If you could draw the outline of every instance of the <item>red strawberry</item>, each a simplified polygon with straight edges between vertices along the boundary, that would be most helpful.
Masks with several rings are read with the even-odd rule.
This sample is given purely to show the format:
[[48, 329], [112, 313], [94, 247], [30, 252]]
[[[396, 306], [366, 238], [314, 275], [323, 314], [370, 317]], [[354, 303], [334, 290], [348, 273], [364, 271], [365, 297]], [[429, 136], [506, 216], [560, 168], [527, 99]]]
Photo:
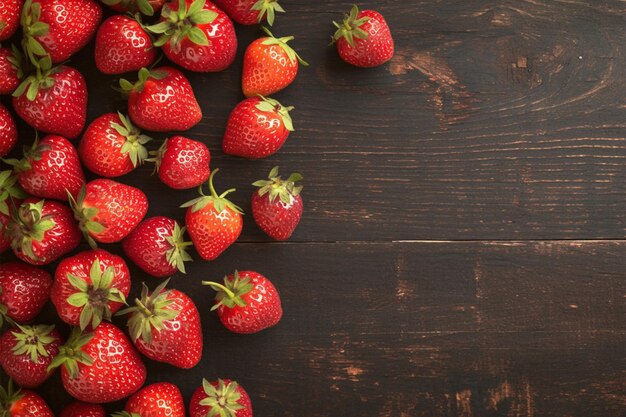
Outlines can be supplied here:
[[185, 408], [182, 395], [178, 387], [170, 383], [162, 382], [146, 386], [129, 398], [125, 407], [125, 412], [119, 413], [115, 413], [113, 417], [132, 417], [136, 416], [145, 417], [185, 417]]
[[263, 97], [253, 97], [240, 102], [231, 113], [228, 122], [222, 145], [224, 153], [253, 159], [264, 158], [277, 152], [286, 140], [290, 132], [294, 130], [291, 117], [289, 113], [294, 107], [285, 107], [275, 100]]
[[279, 38], [275, 38], [268, 29], [262, 28], [270, 36], [257, 39], [251, 43], [245, 51], [242, 78], [242, 87], [244, 95], [248, 97], [259, 95], [268, 96], [285, 88], [292, 83], [297, 74], [299, 64], [309, 66], [287, 43], [295, 37], [291, 36]]
[[189, 410], [191, 417], [223, 416], [228, 417], [253, 417], [252, 405], [248, 393], [237, 382], [227, 379], [215, 381], [210, 383], [204, 378], [201, 385], [194, 393], [191, 399]]
[[141, 133], [130, 121], [127, 117], [119, 113], [108, 113], [94, 120], [87, 128], [80, 143], [78, 151], [84, 165], [95, 174], [105, 177], [115, 177], [123, 175], [133, 170], [147, 158], [148, 153], [144, 145], [152, 139]]
[[174, 289], [163, 291], [169, 280], [162, 283], [149, 295], [147, 285], [143, 284], [141, 299], [135, 299], [136, 306], [122, 310], [119, 314], [131, 313], [128, 323], [130, 336], [138, 350], [146, 356], [156, 361], [167, 363], [179, 368], [188, 369], [197, 365], [201, 358], [203, 345], [202, 330], [198, 311], [192, 300], [182, 292]]
[[282, 180], [278, 173], [278, 167], [274, 167], [270, 172], [268, 176], [269, 180], [259, 180], [252, 184], [260, 189], [254, 192], [252, 198], [252, 213], [255, 221], [264, 232], [273, 239], [280, 240], [285, 240], [289, 238], [295, 229], [299, 222], [303, 211], [303, 203], [300, 194], [303, 186], [295, 186], [295, 183], [302, 180], [302, 175], [298, 173], [292, 173], [286, 180]]
[[10, 38], [16, 31], [19, 26], [21, 13], [23, 4], [23, 0], [3, 0], [0, 6], [0, 41]]
[[144, 217], [148, 209], [148, 201], [146, 195], [137, 188], [107, 179], [97, 179], [88, 183], [80, 191], [76, 200], [70, 198], [70, 203], [79, 222], [79, 227], [92, 247], [96, 247], [96, 242], [105, 243], [119, 242], [134, 230]]
[[25, 323], [34, 319], [39, 313], [48, 299], [52, 281], [50, 274], [43, 270], [21, 262], [9, 262], [0, 265], [0, 327], [2, 324], [3, 318], [6, 317], [17, 323]]
[[6, 156], [13, 148], [17, 142], [17, 129], [13, 118], [7, 108], [0, 103], [0, 157]]
[[219, 169], [215, 169], [211, 174], [209, 180], [210, 196], [206, 196], [200, 188], [201, 196], [186, 203], [180, 207], [188, 207], [185, 219], [187, 229], [196, 250], [201, 257], [206, 260], [212, 260], [216, 258], [233, 243], [237, 240], [242, 230], [242, 210], [224, 197], [236, 189], [229, 189], [218, 196], [213, 186], [212, 179]]
[[59, 264], [55, 273], [55, 277], [50, 296], [60, 318], [67, 323], [75, 326], [79, 325], [83, 330], [89, 326], [93, 329], [99, 325], [103, 319], [110, 320], [112, 314], [119, 310], [126, 302], [125, 298], [130, 292], [130, 274], [126, 264], [123, 259], [102, 249], [85, 251], [64, 259]]
[[34, 265], [44, 265], [52, 262], [75, 249], [81, 241], [80, 233], [70, 208], [63, 204], [52, 200], [41, 200], [33, 198], [28, 198], [18, 207], [7, 227], [7, 232], [12, 241], [11, 245], [15, 255], [24, 261]]
[[216, 0], [215, 3], [225, 11], [227, 12], [229, 16], [239, 24], [248, 25], [253, 25], [258, 23], [262, 23], [266, 21], [269, 25], [273, 25], [276, 12], [286, 12], [276, 0]]
[[189, 139], [182, 136], [173, 136], [165, 141], [158, 151], [152, 153], [156, 157], [149, 160], [156, 163], [156, 170], [162, 182], [174, 189], [186, 189], [199, 186], [209, 179], [210, 173], [209, 165], [210, 161], [210, 152], [206, 145], [201, 142]]
[[150, 66], [157, 58], [157, 50], [152, 45], [152, 41], [140, 22], [127, 16], [117, 15], [105, 20], [99, 28], [96, 36], [95, 53], [95, 62], [98, 69], [105, 74], [119, 74], [131, 71], [137, 71], [144, 67]]
[[91, 404], [80, 402], [74, 402], [65, 407], [61, 412], [60, 417], [106, 417], [106, 412], [104, 408], [100, 405], [96, 404]]
[[359, 12], [358, 8], [355, 4], [341, 24], [333, 22], [337, 29], [333, 37], [340, 56], [345, 62], [360, 67], [373, 67], [381, 65], [390, 60], [394, 53], [394, 43], [388, 26], [382, 15], [372, 10], [364, 10]]
[[166, 0], [100, 0], [105, 4], [112, 8], [114, 10], [121, 13], [129, 12], [132, 13], [140, 12], [145, 15], [152, 16], [162, 8]]
[[23, 75], [21, 68], [22, 55], [14, 45], [12, 48], [0, 47], [0, 94], [12, 94], [13, 92], [18, 86]]
[[53, 358], [59, 351], [59, 346], [64, 342], [58, 331], [54, 329], [54, 325], [37, 325], [31, 326], [18, 324], [16, 329], [6, 331], [0, 338], [0, 364], [8, 376], [24, 388], [34, 388], [42, 384], [52, 373], [47, 369]]
[[0, 412], [3, 417], [54, 417], [53, 413], [43, 398], [33, 391], [27, 390], [14, 390], [12, 380], [9, 380], [8, 389], [5, 389], [0, 385]]
[[155, 216], [147, 219], [140, 223], [122, 243], [125, 254], [138, 266], [147, 273], [156, 277], [165, 277], [173, 275], [178, 271], [185, 273], [184, 262], [192, 260], [186, 251], [186, 247], [190, 246], [192, 242], [185, 242], [183, 236], [186, 228], [181, 228], [175, 220], [161, 216]]
[[233, 24], [227, 14], [209, 1], [201, 0], [173, 0], [165, 5], [162, 10], [160, 22], [147, 28], [151, 32], [161, 35], [154, 45], [162, 47], [164, 54], [173, 62], [188, 70], [199, 72], [216, 72], [224, 70], [233, 63], [237, 48], [237, 39]]
[[90, 333], [81, 333], [78, 328], [74, 328], [67, 341], [60, 349], [60, 353], [53, 360], [51, 368], [61, 366], [61, 377], [63, 385], [68, 393], [80, 401], [95, 403], [103, 403], [117, 401], [134, 393], [142, 386], [146, 378], [146, 369], [139, 354], [122, 331], [110, 323], [103, 322]]
[[202, 118], [202, 112], [187, 78], [179, 70], [169, 67], [162, 67], [150, 71], [145, 68], [140, 69], [138, 76], [139, 80], [134, 85], [122, 78], [119, 83], [123, 90], [129, 93], [128, 108], [129, 116], [135, 124], [143, 129], [160, 132], [164, 131], [187, 130], [196, 125]]
[[278, 292], [272, 283], [265, 276], [253, 271], [235, 271], [234, 274], [224, 277], [224, 285], [209, 281], [202, 281], [202, 285], [208, 285], [217, 291], [215, 304], [211, 309], [217, 311], [222, 324], [229, 330], [236, 333], [245, 334], [255, 333], [273, 326], [279, 322], [282, 316], [282, 308]]

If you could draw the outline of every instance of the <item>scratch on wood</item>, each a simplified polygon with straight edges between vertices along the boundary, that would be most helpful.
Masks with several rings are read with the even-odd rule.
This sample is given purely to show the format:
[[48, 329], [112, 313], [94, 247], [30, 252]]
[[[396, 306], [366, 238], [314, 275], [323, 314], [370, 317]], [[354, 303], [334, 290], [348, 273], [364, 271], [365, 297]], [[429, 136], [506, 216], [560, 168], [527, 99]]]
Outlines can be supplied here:
[[460, 417], [473, 417], [473, 413], [471, 403], [471, 399], [472, 393], [470, 389], [467, 389], [457, 392], [455, 396], [456, 400], [457, 416]]

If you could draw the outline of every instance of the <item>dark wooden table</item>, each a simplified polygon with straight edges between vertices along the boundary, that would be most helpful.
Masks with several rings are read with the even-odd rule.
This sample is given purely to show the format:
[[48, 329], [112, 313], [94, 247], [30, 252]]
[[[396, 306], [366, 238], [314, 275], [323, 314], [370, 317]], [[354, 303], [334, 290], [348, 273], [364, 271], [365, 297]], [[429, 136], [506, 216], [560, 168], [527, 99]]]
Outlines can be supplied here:
[[[305, 212], [300, 226], [289, 243], [269, 242], [247, 214], [241, 240], [215, 262], [194, 262], [186, 276], [174, 276], [171, 284], [191, 295], [201, 310], [206, 343], [202, 364], [189, 372], [148, 361], [148, 382], [173, 381], [188, 399], [203, 378], [230, 377], [242, 383], [252, 396], [256, 416], [316, 417], [519, 416], [605, 417], [625, 415], [624, 327], [626, 196], [624, 2], [595, 0], [569, 1], [362, 1], [360, 6], [377, 8], [389, 20], [398, 49], [391, 64], [363, 71], [342, 63], [329, 43], [333, 19], [339, 19], [351, 1], [283, 1], [289, 15], [279, 17], [274, 33], [297, 36], [293, 45], [310, 64], [291, 87], [275, 97], [294, 107], [295, 132], [277, 155], [255, 162], [222, 155], [220, 144], [229, 112], [242, 97], [239, 85], [244, 47], [259, 34], [256, 28], [238, 27], [240, 46], [236, 63], [220, 74], [188, 74], [206, 116], [187, 136], [204, 141], [212, 149], [212, 166], [221, 168], [217, 188], [238, 187], [233, 199], [248, 211], [253, 182], [278, 164], [285, 171], [299, 170], [305, 175]], [[255, 269], [273, 279], [282, 294], [285, 316], [277, 327], [253, 336], [230, 335], [209, 310], [213, 293], [199, 284], [202, 279], [217, 279], [236, 269]], [[125, 103], [111, 87], [117, 78], [99, 75], [92, 64], [93, 44], [70, 61], [87, 76], [90, 98], [88, 118], [125, 108]], [[182, 220], [184, 211], [177, 206], [193, 197], [195, 191], [175, 192], [162, 185], [146, 166], [120, 180], [144, 188], [150, 199], [150, 215], [167, 215]], [[68, 401], [57, 374], [39, 390], [57, 411]], [[132, 266], [135, 295], [144, 279], [153, 288], [158, 282]], [[33, 131], [21, 125], [22, 141], [31, 143]], [[40, 321], [54, 321], [54, 308], [48, 306]], [[105, 248], [121, 253], [116, 245]]]

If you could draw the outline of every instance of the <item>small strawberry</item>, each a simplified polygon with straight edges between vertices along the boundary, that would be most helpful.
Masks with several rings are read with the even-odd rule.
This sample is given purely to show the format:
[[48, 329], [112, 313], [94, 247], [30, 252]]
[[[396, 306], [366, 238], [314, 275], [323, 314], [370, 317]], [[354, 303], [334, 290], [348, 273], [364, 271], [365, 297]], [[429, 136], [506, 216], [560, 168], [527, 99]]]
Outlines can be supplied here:
[[227, 154], [253, 159], [264, 158], [277, 152], [286, 140], [290, 132], [294, 131], [292, 120], [289, 113], [294, 107], [284, 107], [278, 101], [260, 96], [247, 99], [239, 103], [230, 114], [222, 144], [223, 151]]
[[267, 22], [270, 26], [274, 23], [276, 12], [284, 13], [285, 11], [277, 0], [216, 0], [215, 3], [226, 12], [235, 21], [240, 24], [247, 25], [253, 25], [259, 23]]
[[175, 220], [161, 216], [157, 216], [146, 219], [137, 226], [129, 236], [125, 238], [122, 244], [125, 254], [130, 259], [146, 273], [159, 278], [173, 275], [178, 271], [185, 273], [185, 267], [184, 262], [192, 260], [185, 249], [193, 243], [185, 242], [183, 236], [185, 232], [185, 227], [181, 228]]
[[273, 326], [279, 322], [282, 316], [282, 308], [278, 292], [272, 283], [265, 276], [253, 271], [235, 271], [234, 274], [224, 277], [224, 285], [210, 281], [202, 281], [202, 285], [210, 285], [217, 293], [215, 298], [216, 302], [211, 310], [217, 310], [221, 322], [229, 330], [236, 333], [245, 334], [255, 333]]
[[0, 94], [12, 94], [19, 84], [23, 76], [22, 70], [21, 69], [22, 55], [16, 47], [12, 45], [12, 48], [0, 47]]
[[36, 325], [32, 326], [16, 324], [17, 329], [6, 331], [0, 338], [0, 364], [8, 376], [24, 388], [34, 388], [42, 384], [52, 373], [47, 369], [53, 358], [59, 351], [59, 346], [64, 342], [58, 331], [54, 329], [54, 325]]
[[268, 29], [262, 28], [269, 36], [260, 38], [252, 42], [245, 51], [243, 67], [242, 82], [243, 93], [247, 97], [252, 97], [258, 95], [268, 96], [285, 88], [293, 82], [297, 74], [299, 63], [305, 66], [309, 66], [287, 43], [295, 38], [292, 36], [279, 38], [275, 38]]
[[295, 186], [295, 183], [303, 179], [302, 175], [298, 173], [292, 173], [286, 180], [282, 180], [278, 173], [278, 167], [274, 167], [270, 172], [267, 180], [260, 180], [251, 184], [260, 188], [252, 194], [252, 213], [255, 221], [264, 232], [273, 239], [280, 240], [285, 240], [289, 238], [295, 229], [299, 222], [303, 211], [303, 203], [300, 194], [303, 186]]
[[126, 301], [130, 288], [130, 274], [124, 259], [101, 249], [85, 251], [64, 259], [59, 264], [55, 273], [55, 277], [50, 296], [60, 318], [67, 323], [75, 326], [79, 325], [82, 330], [88, 327], [95, 328], [100, 324], [103, 318], [110, 321], [112, 314], [119, 310]]
[[173, 384], [164, 382], [149, 385], [132, 395], [127, 402], [125, 408], [124, 412], [113, 414], [113, 417], [185, 417], [185, 408], [183, 398], [179, 389]]
[[35, 265], [44, 265], [52, 262], [75, 249], [80, 242], [80, 232], [74, 219], [70, 208], [63, 204], [52, 200], [41, 200], [33, 198], [28, 198], [18, 207], [8, 225], [6, 231], [11, 239], [11, 244], [14, 254], [23, 261]]
[[68, 393], [80, 401], [95, 403], [104, 403], [116, 401], [126, 397], [137, 391], [144, 384], [146, 377], [146, 369], [139, 354], [122, 331], [110, 323], [103, 322], [90, 333], [81, 333], [79, 328], [74, 328], [66, 343], [60, 347], [60, 352], [53, 360], [50, 368], [61, 366], [61, 377], [63, 385]]
[[13, 148], [17, 142], [17, 129], [15, 123], [11, 114], [7, 108], [0, 103], [0, 157], [6, 156]]
[[0, 6], [0, 41], [10, 38], [16, 31], [19, 26], [21, 13], [23, 5], [23, 0], [3, 0]]
[[49, 291], [52, 285], [52, 279], [49, 273], [43, 270], [27, 264], [19, 262], [9, 262], [0, 265], [0, 327], [5, 317], [16, 323], [25, 323], [31, 321], [37, 316], [44, 306], [49, 297]]
[[161, 67], [153, 70], [142, 68], [137, 75], [139, 79], [134, 85], [125, 79], [120, 79], [120, 85], [123, 90], [129, 93], [128, 112], [131, 119], [136, 125], [143, 129], [160, 132], [167, 131], [187, 130], [196, 125], [202, 119], [202, 112], [187, 78], [179, 70], [169, 67]]
[[347, 63], [360, 67], [373, 67], [381, 65], [390, 60], [394, 53], [394, 42], [388, 26], [382, 15], [372, 10], [359, 11], [358, 7], [354, 5], [341, 24], [333, 22], [337, 29], [333, 37], [340, 57]]
[[210, 151], [204, 143], [186, 138], [182, 136], [173, 136], [165, 141], [158, 151], [150, 153], [156, 156], [149, 160], [156, 163], [156, 170], [161, 181], [173, 189], [186, 189], [199, 186], [209, 179], [210, 173], [209, 165], [210, 161]]
[[144, 67], [150, 66], [157, 59], [157, 50], [152, 45], [152, 40], [139, 21], [129, 17], [120, 15], [115, 15], [105, 20], [99, 28], [96, 36], [95, 51], [95, 62], [98, 69], [105, 74], [119, 74], [131, 71], [137, 71]]
[[16, 392], [13, 387], [13, 382], [9, 379], [8, 388], [0, 387], [0, 415], [3, 417], [54, 417], [53, 413], [43, 398], [33, 391], [18, 389]]
[[104, 408], [100, 405], [96, 404], [91, 404], [80, 402], [74, 402], [65, 407], [61, 412], [60, 417], [106, 417], [106, 412]]
[[193, 393], [190, 404], [189, 411], [191, 417], [253, 417], [252, 405], [249, 396], [242, 386], [236, 382], [227, 379], [210, 382], [203, 378], [202, 385]]
[[219, 72], [230, 66], [234, 60], [237, 48], [237, 39], [233, 24], [228, 15], [211, 2], [204, 0], [173, 0], [166, 4], [162, 9], [160, 22], [147, 28], [151, 32], [160, 35], [154, 45], [161, 47], [165, 55], [173, 62], [188, 70], [199, 72]]
[[83, 135], [78, 151], [84, 165], [95, 174], [105, 177], [117, 177], [131, 172], [147, 158], [148, 152], [144, 146], [151, 138], [142, 134], [130, 121], [127, 117], [119, 113], [108, 113], [99, 117], [90, 124]]
[[166, 0], [100, 0], [112, 9], [120, 13], [129, 12], [133, 14], [140, 12], [147, 16], [153, 16], [156, 12], [160, 11]]
[[235, 242], [241, 233], [243, 224], [242, 217], [242, 210], [224, 197], [236, 189], [229, 189], [218, 196], [213, 186], [212, 179], [219, 169], [215, 169], [211, 174], [209, 181], [210, 196], [206, 196], [200, 187], [200, 197], [184, 203], [181, 207], [187, 207], [185, 220], [188, 232], [196, 250], [201, 257], [206, 260], [212, 260], [216, 258], [233, 243]]
[[146, 195], [137, 188], [107, 179], [96, 179], [86, 184], [80, 191], [76, 199], [70, 196], [70, 202], [76, 218], [79, 222], [79, 226], [88, 242], [92, 247], [96, 247], [96, 242], [105, 243], [112, 243], [121, 241], [130, 234], [146, 215], [148, 208], [148, 201]]
[[147, 287], [144, 283], [140, 299], [135, 300], [136, 306], [122, 310], [119, 314], [131, 314], [128, 323], [130, 336], [138, 350], [143, 354], [153, 360], [170, 364], [178, 368], [189, 369], [197, 365], [201, 359], [203, 344], [202, 329], [198, 311], [192, 300], [182, 292], [174, 289], [163, 291], [169, 280], [165, 280], [149, 295]]
[[11, 247], [11, 240], [6, 231], [8, 225], [11, 219], [11, 209], [20, 205], [22, 200], [27, 196], [19, 186], [17, 183], [17, 176], [10, 170], [0, 171], [0, 254]]

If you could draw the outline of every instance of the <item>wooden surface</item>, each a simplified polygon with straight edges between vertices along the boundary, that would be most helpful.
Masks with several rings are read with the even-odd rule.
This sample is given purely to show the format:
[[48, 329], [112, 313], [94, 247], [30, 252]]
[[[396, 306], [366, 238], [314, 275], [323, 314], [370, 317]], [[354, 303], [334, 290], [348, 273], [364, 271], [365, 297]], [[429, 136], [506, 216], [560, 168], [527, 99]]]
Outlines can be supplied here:
[[[240, 44], [236, 64], [220, 74], [189, 74], [205, 116], [187, 136], [204, 141], [212, 150], [212, 167], [222, 169], [216, 180], [218, 189], [235, 186], [234, 202], [249, 210], [250, 183], [278, 164], [284, 171], [299, 170], [305, 175], [303, 220], [290, 242], [268, 242], [248, 214], [241, 240], [215, 262], [194, 262], [187, 276], [174, 276], [172, 285], [190, 294], [202, 311], [206, 342], [202, 364], [189, 372], [148, 361], [149, 381], [171, 380], [180, 386], [187, 401], [202, 377], [238, 379], [251, 394], [256, 416], [319, 417], [440, 417], [516, 416], [605, 417], [625, 415], [624, 306], [626, 259], [626, 218], [625, 5], [619, 1], [362, 1], [360, 6], [377, 8], [389, 20], [398, 50], [391, 64], [363, 71], [342, 63], [328, 43], [333, 21], [350, 8], [350, 1], [283, 1], [289, 19], [280, 16], [274, 32], [279, 35], [296, 34], [295, 47], [311, 64], [289, 89], [275, 96], [285, 104], [297, 106], [293, 114], [296, 130], [279, 153], [262, 161], [247, 161], [222, 155], [220, 143], [228, 113], [241, 98], [240, 85], [242, 50], [259, 34], [255, 28], [237, 27]], [[198, 284], [201, 279], [218, 278], [234, 269], [255, 269], [273, 279], [281, 293], [286, 314], [278, 327], [252, 337], [229, 334], [208, 310], [212, 293]], [[117, 78], [99, 75], [91, 62], [92, 44], [69, 62], [86, 74], [90, 94], [89, 121], [107, 111], [123, 110], [126, 104], [111, 87]], [[150, 195], [150, 215], [163, 214], [183, 220], [180, 204], [194, 196], [194, 191], [174, 192], [149, 175], [152, 167], [144, 167], [120, 180], [141, 187]], [[57, 411], [68, 401], [57, 374], [40, 390]], [[132, 266], [135, 294], [144, 278], [153, 287], [158, 283]], [[33, 131], [21, 125], [22, 141], [30, 143]], [[54, 309], [48, 306], [40, 321], [53, 321]], [[120, 253], [118, 245], [105, 248]]]

